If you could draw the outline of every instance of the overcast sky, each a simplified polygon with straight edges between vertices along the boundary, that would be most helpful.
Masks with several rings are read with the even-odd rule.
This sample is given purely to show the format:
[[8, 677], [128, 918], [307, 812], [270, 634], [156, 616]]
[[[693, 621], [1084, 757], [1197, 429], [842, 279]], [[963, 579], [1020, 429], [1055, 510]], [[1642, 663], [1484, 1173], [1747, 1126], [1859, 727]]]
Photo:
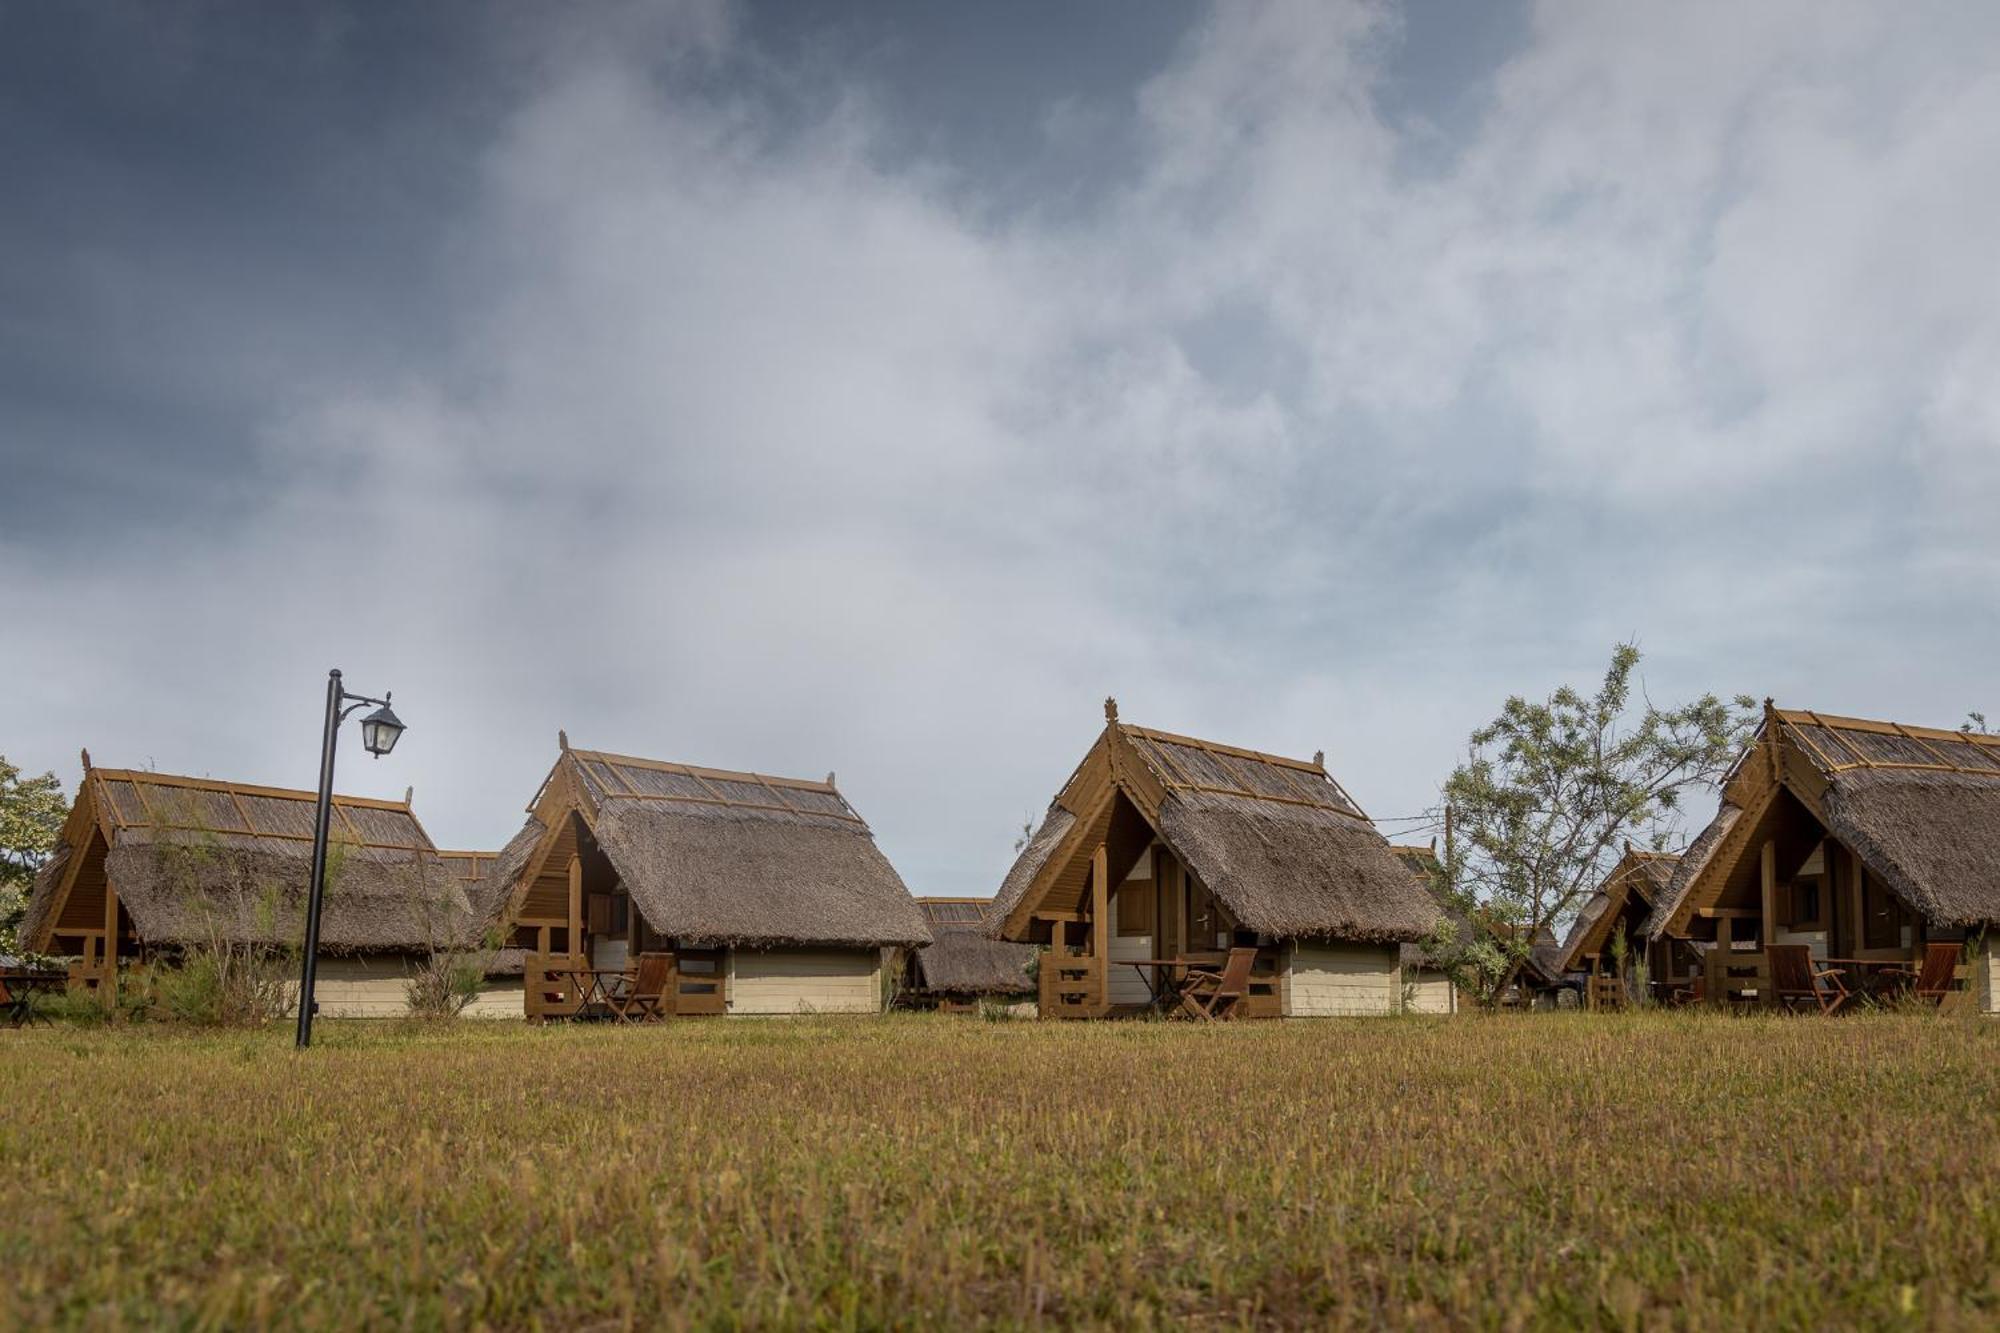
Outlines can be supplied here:
[[1417, 813], [1505, 696], [1595, 680], [1616, 640], [1636, 637], [1653, 697], [1748, 692], [1797, 706], [1948, 726], [1999, 703], [2000, 6], [1852, 4], [1160, 3], [855, 6], [0, 4], [0, 753], [75, 784], [81, 745], [100, 763], [310, 787], [325, 669], [395, 699], [411, 730], [389, 761], [367, 760], [350, 729], [342, 789], [416, 799], [440, 844], [493, 848], [513, 831], [566, 729], [577, 746], [840, 781], [916, 893], [987, 893], [1118, 695], [1126, 720], [1301, 756], [1317, 750], [1372, 815]]

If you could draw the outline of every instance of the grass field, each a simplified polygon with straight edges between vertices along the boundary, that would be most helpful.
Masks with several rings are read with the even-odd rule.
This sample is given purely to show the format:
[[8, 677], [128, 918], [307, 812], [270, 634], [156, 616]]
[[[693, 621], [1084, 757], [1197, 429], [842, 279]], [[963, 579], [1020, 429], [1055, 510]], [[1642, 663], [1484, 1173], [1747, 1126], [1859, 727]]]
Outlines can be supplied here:
[[637, 1031], [468, 1026], [438, 1031], [324, 1023], [321, 1047], [297, 1059], [282, 1032], [197, 1037], [160, 1030], [0, 1032], [0, 1325], [526, 1327], [1111, 1325], [1551, 1327], [2000, 1327], [2000, 1023], [1882, 1015], [1836, 1021], [1670, 1016], [1517, 1015], [1488, 1018], [1226, 1025], [989, 1023], [954, 1018], [691, 1023]]

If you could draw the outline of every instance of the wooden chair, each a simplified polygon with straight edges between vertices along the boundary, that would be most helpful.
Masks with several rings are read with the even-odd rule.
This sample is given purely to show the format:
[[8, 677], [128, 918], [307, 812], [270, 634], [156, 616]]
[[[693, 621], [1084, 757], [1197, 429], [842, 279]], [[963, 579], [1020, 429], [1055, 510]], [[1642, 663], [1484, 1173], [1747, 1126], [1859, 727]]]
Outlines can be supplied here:
[[673, 955], [665, 952], [650, 952], [641, 954], [635, 976], [630, 986], [619, 993], [608, 997], [609, 1005], [618, 1022], [641, 1022], [656, 1021], [666, 1016], [665, 1001], [673, 964]]
[[1195, 974], [1182, 989], [1179, 1012], [1188, 1017], [1204, 1021], [1233, 1018], [1249, 996], [1251, 971], [1257, 954], [1255, 948], [1233, 948], [1229, 952], [1220, 972], [1203, 972]]
[[1838, 1011], [1853, 998], [1839, 970], [1815, 968], [1808, 945], [1767, 945], [1766, 952], [1775, 999], [1781, 1006], [1794, 1007], [1803, 1001], [1815, 1005], [1822, 1014], [1830, 1015]]
[[1961, 958], [1962, 946], [1955, 942], [1935, 942], [1927, 944], [1920, 967], [1917, 971], [1902, 970], [1901, 975], [1909, 979], [1912, 993], [1919, 999], [1941, 1007], [1954, 992]]

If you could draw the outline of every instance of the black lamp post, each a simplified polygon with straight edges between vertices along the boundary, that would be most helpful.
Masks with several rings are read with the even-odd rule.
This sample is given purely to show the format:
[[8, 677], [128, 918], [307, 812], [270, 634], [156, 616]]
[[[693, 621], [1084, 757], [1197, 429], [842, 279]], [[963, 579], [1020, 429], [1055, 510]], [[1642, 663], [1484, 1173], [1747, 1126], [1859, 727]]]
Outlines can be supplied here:
[[342, 673], [336, 668], [329, 673], [307, 910], [296, 1044], [301, 1049], [310, 1045], [313, 1015], [316, 960], [324, 886], [338, 728], [349, 714], [368, 703], [379, 707], [361, 721], [364, 747], [377, 758], [390, 753], [405, 727], [389, 707], [389, 694], [380, 699], [346, 693], [342, 686]]

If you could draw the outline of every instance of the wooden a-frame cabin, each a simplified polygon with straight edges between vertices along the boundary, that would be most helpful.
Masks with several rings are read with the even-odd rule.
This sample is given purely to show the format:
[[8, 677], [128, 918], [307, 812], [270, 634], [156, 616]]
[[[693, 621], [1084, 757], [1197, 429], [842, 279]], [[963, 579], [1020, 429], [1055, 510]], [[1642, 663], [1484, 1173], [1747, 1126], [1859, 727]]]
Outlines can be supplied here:
[[1424, 937], [1439, 916], [1430, 896], [1316, 756], [1307, 762], [1123, 724], [1113, 700], [1106, 700], [1106, 727], [1062, 789], [1006, 877], [991, 912], [989, 929], [998, 939], [1048, 945], [1038, 964], [1038, 1006], [1043, 1017], [1091, 1018], [1144, 1008], [1155, 994], [1144, 960], [1213, 955], [1233, 947], [1257, 948], [1245, 1017], [1394, 1013], [1401, 1007], [1400, 945]]
[[671, 955], [662, 1013], [673, 1016], [881, 1012], [905, 950], [932, 942], [923, 913], [829, 773], [825, 782], [773, 777], [571, 748], [563, 734], [559, 756], [530, 804], [528, 822], [502, 852], [491, 878], [499, 912], [523, 954], [526, 1016], [531, 1022], [574, 1015], [581, 998], [560, 974], [579, 967], [611, 972], [629, 967], [645, 952]]
[[[1726, 778], [1718, 815], [1683, 855], [1668, 889], [1646, 926], [1650, 940], [1687, 942], [1688, 988], [1715, 1004], [1773, 997], [1767, 944], [1805, 945], [1820, 964], [1845, 973], [1849, 989], [1861, 989], [1884, 967], [1920, 967], [1927, 943], [1969, 943], [1976, 954], [2000, 920], [2000, 737], [1775, 708], [1767, 702], [1760, 732]], [[1991, 1013], [2000, 989], [2000, 962], [1988, 946], [1981, 961], [1959, 966], [1960, 994]]]
[[[37, 875], [19, 937], [29, 951], [71, 958], [70, 985], [114, 1002], [122, 969], [196, 944], [221, 942], [296, 949], [303, 939], [316, 795], [306, 791], [92, 765], [86, 750], [83, 775], [53, 855]], [[332, 807], [332, 861], [322, 918], [317, 1003], [327, 1017], [391, 1017], [406, 1013], [408, 972], [435, 951], [470, 950], [477, 944], [478, 918], [466, 891], [479, 875], [479, 858], [438, 852], [406, 799], [400, 802], [336, 795]], [[496, 1004], [484, 994], [469, 1012], [491, 1014]], [[488, 989], [501, 994], [511, 986], [495, 981]]]
[[[1624, 856], [1583, 904], [1564, 939], [1556, 969], [1560, 974], [1583, 976], [1583, 1001], [1588, 1009], [1621, 1007], [1635, 998], [1639, 963], [1646, 963], [1648, 977], [1660, 977], [1671, 971], [1667, 956], [1675, 946], [1673, 941], [1648, 941], [1645, 928], [1655, 907], [1666, 891], [1679, 860], [1678, 854], [1637, 849], [1628, 844]], [[1617, 963], [1620, 938], [1624, 941], [1622, 972]]]

